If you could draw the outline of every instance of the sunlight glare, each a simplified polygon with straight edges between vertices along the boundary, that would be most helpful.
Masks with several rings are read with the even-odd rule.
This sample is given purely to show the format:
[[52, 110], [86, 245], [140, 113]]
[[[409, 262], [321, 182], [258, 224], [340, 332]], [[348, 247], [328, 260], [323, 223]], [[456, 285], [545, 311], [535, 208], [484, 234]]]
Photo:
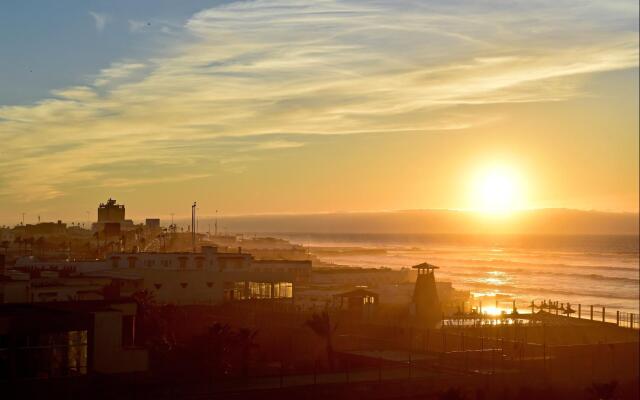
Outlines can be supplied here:
[[506, 213], [514, 210], [519, 207], [521, 198], [521, 190], [520, 181], [516, 173], [511, 169], [504, 167], [492, 167], [480, 172], [475, 179], [473, 194], [473, 201], [476, 209], [488, 213]]

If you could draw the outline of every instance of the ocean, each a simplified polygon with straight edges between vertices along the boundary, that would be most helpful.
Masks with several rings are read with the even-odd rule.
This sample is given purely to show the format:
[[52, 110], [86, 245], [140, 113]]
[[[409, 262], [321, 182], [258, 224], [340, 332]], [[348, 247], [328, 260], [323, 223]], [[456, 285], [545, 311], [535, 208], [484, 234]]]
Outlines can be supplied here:
[[640, 312], [639, 290], [640, 284], [639, 237], [635, 235], [622, 236], [576, 236], [528, 235], [442, 235], [318, 234], [276, 234], [272, 235], [306, 246], [323, 261], [339, 265], [359, 267], [386, 267], [397, 269], [425, 262], [440, 266], [435, 275], [439, 280], [452, 282], [455, 288], [469, 291], [476, 296], [500, 294], [528, 302], [549, 299], [574, 305], [605, 307], [613, 312], [617, 310], [636, 313]]

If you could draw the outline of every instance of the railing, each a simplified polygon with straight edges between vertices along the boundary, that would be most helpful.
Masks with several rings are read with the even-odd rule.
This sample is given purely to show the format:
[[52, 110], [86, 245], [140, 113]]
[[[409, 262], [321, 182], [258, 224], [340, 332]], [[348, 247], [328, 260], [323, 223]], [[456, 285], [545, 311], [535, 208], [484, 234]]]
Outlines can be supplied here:
[[634, 329], [640, 328], [638, 321], [638, 314], [616, 310], [614, 315], [611, 310], [608, 314], [606, 307], [591, 305], [583, 307], [582, 304], [573, 305], [570, 303], [561, 303], [557, 301], [553, 302], [551, 300], [542, 302], [537, 306], [533, 300], [529, 308], [533, 311], [538, 310], [546, 311], [553, 314], [570, 318], [584, 319], [592, 321], [615, 324], [616, 326]]
[[580, 304], [562, 303], [558, 301], [545, 300], [537, 304], [533, 300], [526, 309], [517, 309], [515, 305], [510, 309], [505, 309], [499, 314], [495, 314], [483, 312], [476, 309], [471, 312], [459, 312], [449, 315], [443, 315], [443, 326], [451, 326], [470, 325], [481, 325], [490, 324], [513, 323], [517, 321], [522, 322], [534, 323], [537, 322], [529, 317], [539, 311], [543, 311], [552, 316], [571, 318], [591, 321], [609, 324], [624, 328], [635, 329], [640, 329], [640, 315], [636, 313], [632, 313], [618, 310], [612, 311], [603, 306], [590, 305], [584, 306]]

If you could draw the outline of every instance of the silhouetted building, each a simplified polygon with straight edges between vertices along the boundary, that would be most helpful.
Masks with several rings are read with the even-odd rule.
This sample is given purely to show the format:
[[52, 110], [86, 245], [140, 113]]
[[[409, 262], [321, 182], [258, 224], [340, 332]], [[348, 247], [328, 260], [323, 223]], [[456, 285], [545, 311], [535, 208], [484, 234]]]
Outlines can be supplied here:
[[116, 200], [110, 198], [106, 203], [101, 203], [98, 208], [98, 219], [97, 223], [93, 224], [93, 229], [100, 232], [104, 232], [108, 225], [109, 232], [105, 232], [109, 236], [115, 235], [113, 226], [118, 225], [119, 230], [125, 230], [133, 228], [133, 221], [125, 219], [125, 206], [117, 204]]
[[160, 219], [158, 218], [148, 218], [145, 220], [145, 224], [146, 228], [151, 229], [160, 229]]
[[59, 220], [56, 222], [44, 222], [32, 225], [27, 223], [25, 230], [25, 234], [32, 236], [57, 235], [61, 235], [66, 233], [67, 225]]
[[337, 304], [338, 308], [347, 312], [355, 317], [368, 318], [372, 316], [377, 308], [378, 304], [378, 294], [374, 292], [361, 288], [359, 288], [354, 290], [334, 295], [334, 304]]
[[115, 200], [110, 198], [106, 203], [101, 203], [98, 208], [98, 222], [123, 222], [125, 219], [125, 205], [118, 205]]
[[442, 310], [437, 291], [434, 273], [435, 269], [440, 268], [427, 263], [423, 263], [411, 267], [418, 270], [418, 274], [413, 295], [412, 305], [416, 324], [420, 326], [431, 327], [435, 327], [442, 320]]
[[31, 304], [12, 304], [0, 306], [0, 350], [0, 381], [15, 381], [23, 379], [42, 379], [81, 376], [93, 373], [112, 374], [143, 372], [148, 369], [148, 355], [146, 350], [133, 347], [135, 337], [134, 322], [137, 309], [136, 302], [128, 301], [109, 301], [66, 302]]

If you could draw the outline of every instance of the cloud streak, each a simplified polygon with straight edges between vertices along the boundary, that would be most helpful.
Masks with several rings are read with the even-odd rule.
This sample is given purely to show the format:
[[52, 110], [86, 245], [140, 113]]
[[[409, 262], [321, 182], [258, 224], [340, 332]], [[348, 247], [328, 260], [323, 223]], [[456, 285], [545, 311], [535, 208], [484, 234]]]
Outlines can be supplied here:
[[106, 25], [109, 20], [109, 18], [108, 14], [90, 11], [89, 14], [94, 20], [96, 29], [99, 33], [100, 32], [104, 31]]
[[[221, 173], [232, 163], [234, 172], [241, 172], [240, 162], [251, 162], [263, 151], [285, 151], [304, 145], [303, 135], [412, 132], [467, 128], [487, 121], [487, 116], [458, 117], [447, 110], [452, 106], [565, 100], [582, 94], [581, 80], [589, 74], [638, 66], [637, 5], [630, 2], [546, 1], [503, 3], [461, 1], [437, 3], [414, 1], [290, 1], [267, 0], [234, 3], [205, 10], [191, 17], [181, 29], [183, 39], [152, 60], [118, 60], [83, 84], [54, 91], [51, 97], [29, 106], [0, 107], [0, 137], [5, 144], [0, 159], [0, 197], [39, 200], [63, 196], [88, 185], [122, 186], [152, 184], [164, 179], [185, 180]], [[93, 168], [98, 160], [108, 160], [110, 165], [137, 166], [125, 169]], [[98, 32], [103, 30], [109, 17], [92, 12]], [[264, 138], [225, 146], [221, 138]], [[134, 20], [129, 28], [135, 32], [145, 27]]]

